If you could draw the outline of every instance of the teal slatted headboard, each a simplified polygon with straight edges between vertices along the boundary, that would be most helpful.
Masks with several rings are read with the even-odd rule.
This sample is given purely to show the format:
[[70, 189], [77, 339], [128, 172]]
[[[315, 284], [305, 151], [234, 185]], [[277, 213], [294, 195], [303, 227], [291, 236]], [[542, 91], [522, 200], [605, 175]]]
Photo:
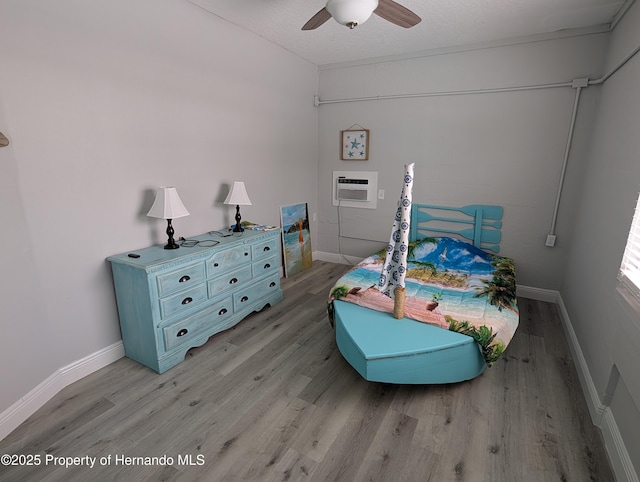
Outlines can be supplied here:
[[420, 204], [413, 203], [412, 207], [410, 237], [411, 241], [430, 236], [454, 235], [469, 241], [475, 246], [488, 251], [499, 252], [499, 244], [501, 240], [501, 233], [503, 210], [502, 206], [480, 205], [471, 205], [460, 207], [451, 207]]

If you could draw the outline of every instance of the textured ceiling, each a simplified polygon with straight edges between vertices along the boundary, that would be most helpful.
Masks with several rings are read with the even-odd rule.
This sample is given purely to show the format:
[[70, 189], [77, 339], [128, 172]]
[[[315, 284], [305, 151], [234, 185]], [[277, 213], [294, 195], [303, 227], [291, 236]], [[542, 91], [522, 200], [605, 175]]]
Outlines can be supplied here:
[[608, 25], [626, 3], [620, 0], [396, 0], [422, 18], [422, 22], [410, 29], [398, 27], [374, 15], [366, 22], [352, 30], [338, 24], [331, 19], [316, 30], [302, 31], [301, 26], [325, 5], [325, 0], [186, 0], [221, 18], [250, 31], [284, 48], [317, 65], [321, 65], [394, 55], [404, 55], [416, 52], [473, 44], [480, 44], [555, 32], [566, 29], [577, 29]]

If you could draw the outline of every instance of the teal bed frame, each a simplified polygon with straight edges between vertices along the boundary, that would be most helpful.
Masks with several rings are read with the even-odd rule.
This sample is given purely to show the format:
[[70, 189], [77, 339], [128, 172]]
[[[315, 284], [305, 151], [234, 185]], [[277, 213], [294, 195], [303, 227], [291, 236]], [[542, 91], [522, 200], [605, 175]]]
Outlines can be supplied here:
[[461, 238], [486, 251], [499, 252], [499, 246], [501, 239], [501, 234], [503, 211], [502, 206], [480, 205], [470, 205], [462, 207], [446, 207], [422, 204], [412, 204], [410, 242], [429, 236], [444, 235]]
[[[368, 381], [401, 384], [446, 384], [469, 380], [481, 375], [487, 366], [477, 343], [469, 336], [405, 318], [397, 320], [391, 314], [377, 311], [340, 300], [334, 300], [333, 307], [337, 345], [342, 355], [357, 372]], [[413, 204], [412, 209], [410, 241], [435, 236], [451, 236], [471, 243], [484, 250], [498, 253], [501, 239], [503, 208], [499, 206], [483, 205], [472, 205], [461, 207], [448, 207], [420, 204]]]

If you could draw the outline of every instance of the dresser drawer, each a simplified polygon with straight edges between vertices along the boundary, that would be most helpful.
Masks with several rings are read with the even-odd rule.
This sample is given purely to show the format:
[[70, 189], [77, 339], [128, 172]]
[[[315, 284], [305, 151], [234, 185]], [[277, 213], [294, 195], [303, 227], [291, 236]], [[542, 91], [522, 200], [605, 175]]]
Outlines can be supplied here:
[[215, 277], [222, 273], [232, 270], [246, 263], [250, 263], [251, 259], [251, 247], [242, 245], [236, 248], [224, 250], [213, 255], [206, 261], [206, 272], [208, 278]]
[[246, 267], [224, 274], [217, 278], [208, 282], [208, 289], [209, 297], [212, 298], [224, 291], [239, 286], [244, 285], [252, 279], [252, 273], [251, 266], [246, 266]]
[[158, 293], [160, 297], [175, 291], [184, 289], [202, 282], [205, 278], [204, 264], [202, 262], [186, 266], [185, 266], [171, 272], [157, 276], [157, 281]]
[[253, 263], [252, 267], [253, 273], [253, 277], [256, 278], [272, 272], [279, 269], [277, 254], [268, 258], [266, 258], [257, 262]]
[[168, 318], [182, 311], [186, 310], [192, 306], [207, 299], [207, 290], [205, 282], [190, 289], [162, 299], [160, 299], [160, 310], [161, 318], [164, 319]]
[[279, 278], [279, 273], [255, 282], [252, 286], [233, 295], [233, 302], [235, 311], [240, 311], [250, 306], [261, 298], [280, 289]]
[[272, 237], [261, 242], [257, 242], [257, 243], [251, 246], [252, 256], [254, 261], [262, 258], [278, 254], [279, 237]]
[[189, 341], [193, 337], [217, 325], [223, 325], [233, 314], [231, 297], [229, 297], [216, 303], [209, 307], [179, 322], [163, 328], [163, 332], [165, 347], [167, 351]]

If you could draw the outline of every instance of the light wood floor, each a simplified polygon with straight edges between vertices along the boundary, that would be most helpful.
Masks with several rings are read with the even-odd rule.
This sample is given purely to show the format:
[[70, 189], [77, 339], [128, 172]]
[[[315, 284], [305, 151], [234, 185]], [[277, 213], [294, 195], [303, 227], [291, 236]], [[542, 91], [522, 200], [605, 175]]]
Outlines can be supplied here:
[[[328, 289], [348, 267], [315, 261], [313, 268], [283, 282], [285, 297], [281, 303], [250, 316], [233, 329], [211, 338], [204, 346], [191, 350], [184, 362], [161, 376], [125, 357], [66, 388], [0, 443], [0, 453], [39, 455], [41, 466], [0, 468], [1, 481], [140, 481], [144, 480], [267, 481], [476, 481], [481, 482], [614, 481], [598, 430], [591, 423], [554, 305], [520, 298], [521, 325], [501, 360], [474, 381], [442, 386], [400, 386], [365, 382], [341, 357], [325, 312]], [[54, 467], [47, 457], [97, 457], [95, 466]], [[126, 465], [126, 457], [163, 457], [173, 457], [173, 465]]]

